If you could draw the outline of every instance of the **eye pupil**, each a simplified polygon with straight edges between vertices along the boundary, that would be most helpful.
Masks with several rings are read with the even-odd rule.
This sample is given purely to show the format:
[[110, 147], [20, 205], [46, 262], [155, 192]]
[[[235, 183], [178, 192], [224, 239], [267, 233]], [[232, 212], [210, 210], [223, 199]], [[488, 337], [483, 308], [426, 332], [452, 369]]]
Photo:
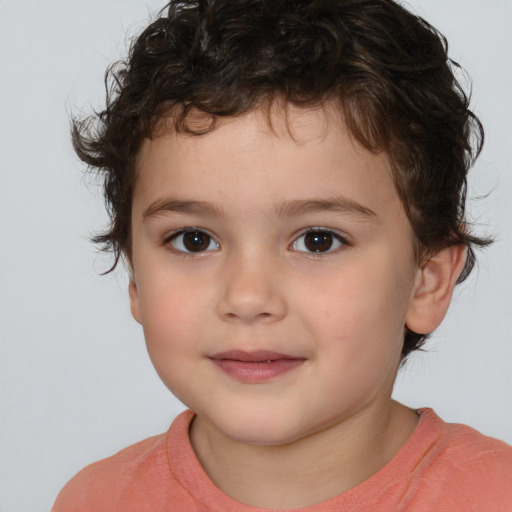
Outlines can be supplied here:
[[333, 237], [332, 233], [320, 231], [314, 231], [306, 234], [304, 239], [304, 243], [307, 249], [312, 252], [323, 252], [327, 251], [332, 247], [333, 243]]
[[191, 231], [183, 234], [183, 244], [186, 249], [191, 252], [198, 252], [205, 251], [209, 247], [210, 241], [210, 236], [202, 232], [198, 231]]

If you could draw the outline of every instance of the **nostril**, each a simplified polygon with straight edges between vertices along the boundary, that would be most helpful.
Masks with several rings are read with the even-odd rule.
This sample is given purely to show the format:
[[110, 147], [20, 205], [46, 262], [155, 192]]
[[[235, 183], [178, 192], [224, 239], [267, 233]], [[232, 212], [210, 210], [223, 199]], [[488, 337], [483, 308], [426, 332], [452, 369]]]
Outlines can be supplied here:
[[224, 321], [237, 322], [269, 322], [281, 319], [285, 316], [287, 310], [285, 296], [283, 289], [276, 286], [275, 281], [268, 279], [268, 274], [263, 275], [260, 271], [256, 273], [252, 273], [247, 270], [243, 271], [240, 267], [236, 267], [236, 271], [231, 268], [230, 275], [225, 288], [216, 305], [217, 313]]
[[[249, 315], [245, 315], [242, 313], [227, 312], [223, 315], [226, 320], [242, 320], [247, 317], [249, 317]], [[268, 319], [272, 318], [272, 314], [268, 312], [262, 312], [256, 314], [252, 316], [255, 320], [264, 321]]]

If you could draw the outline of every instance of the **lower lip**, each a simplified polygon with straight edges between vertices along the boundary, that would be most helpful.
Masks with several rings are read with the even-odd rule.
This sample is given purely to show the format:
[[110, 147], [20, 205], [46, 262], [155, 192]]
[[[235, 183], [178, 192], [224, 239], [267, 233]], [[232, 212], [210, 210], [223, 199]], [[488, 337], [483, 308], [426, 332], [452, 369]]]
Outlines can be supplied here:
[[283, 375], [291, 371], [301, 365], [306, 360], [302, 359], [279, 359], [268, 362], [251, 362], [227, 359], [211, 359], [224, 373], [241, 382], [248, 383], [264, 383]]

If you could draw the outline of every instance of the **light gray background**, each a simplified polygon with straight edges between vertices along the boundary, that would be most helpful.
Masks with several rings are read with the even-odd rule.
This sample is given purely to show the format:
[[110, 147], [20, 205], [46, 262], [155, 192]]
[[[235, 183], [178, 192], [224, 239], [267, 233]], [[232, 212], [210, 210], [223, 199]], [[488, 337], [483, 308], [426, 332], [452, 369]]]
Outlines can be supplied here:
[[[164, 431], [174, 416], [184, 408], [159, 382], [147, 358], [140, 328], [129, 316], [125, 273], [100, 277], [109, 262], [97, 255], [86, 237], [107, 221], [97, 187], [84, 185], [80, 166], [70, 149], [67, 110], [102, 105], [104, 67], [125, 54], [125, 33], [136, 34], [163, 3], [155, 0], [0, 0], [0, 447], [0, 512], [35, 512], [48, 510], [60, 487], [81, 467], [140, 439]], [[449, 37], [452, 57], [461, 62], [473, 78], [474, 107], [487, 128], [487, 144], [472, 177], [471, 195], [492, 194], [488, 198], [472, 203], [473, 217], [489, 232], [497, 234], [497, 243], [481, 256], [478, 272], [458, 291], [449, 316], [429, 346], [429, 352], [417, 355], [399, 377], [395, 396], [411, 406], [431, 406], [447, 420], [470, 424], [483, 432], [512, 443], [512, 200], [512, 130], [510, 124], [512, 117], [512, 2], [508, 0], [414, 0], [409, 3]]]

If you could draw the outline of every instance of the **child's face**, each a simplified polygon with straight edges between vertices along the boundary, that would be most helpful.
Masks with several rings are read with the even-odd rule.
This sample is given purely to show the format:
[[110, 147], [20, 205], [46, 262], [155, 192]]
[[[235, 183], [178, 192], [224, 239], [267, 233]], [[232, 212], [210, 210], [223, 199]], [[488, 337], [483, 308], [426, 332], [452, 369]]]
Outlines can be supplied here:
[[138, 179], [134, 195], [132, 223], [133, 246], [132, 251], [133, 277], [130, 289], [133, 316], [143, 325], [149, 354], [163, 382], [210, 427], [232, 439], [251, 444], [285, 444], [371, 409], [378, 410], [387, 407], [400, 358], [405, 324], [416, 286], [418, 267], [415, 260], [410, 226], [393, 184], [386, 154], [375, 155], [355, 145], [344, 129], [320, 110], [301, 111], [290, 107], [288, 121], [296, 140], [290, 137], [283, 115], [273, 115], [273, 133], [264, 114], [257, 112], [224, 122], [211, 133], [199, 136], [169, 134], [144, 143], [139, 156]]

